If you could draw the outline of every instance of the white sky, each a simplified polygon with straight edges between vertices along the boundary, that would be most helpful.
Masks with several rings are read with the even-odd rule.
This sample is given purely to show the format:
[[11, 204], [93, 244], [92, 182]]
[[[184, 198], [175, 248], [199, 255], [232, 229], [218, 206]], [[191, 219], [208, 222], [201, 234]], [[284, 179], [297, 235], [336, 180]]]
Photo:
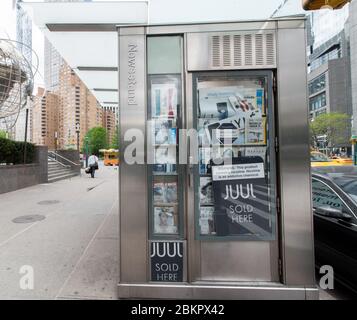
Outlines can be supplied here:
[[[13, 0], [0, 0], [0, 39], [7, 39], [16, 40], [16, 15], [15, 11], [13, 7]], [[32, 43], [33, 49], [38, 57], [39, 61], [39, 67], [38, 72], [35, 77], [34, 94], [37, 92], [37, 86], [44, 87], [44, 37], [42, 32], [32, 23]], [[42, 0], [25, 0], [22, 2], [45, 2]], [[96, 1], [104, 1], [108, 2], [117, 0], [93, 0]], [[37, 58], [33, 57], [33, 64], [36, 64], [36, 59]]]
[[[13, 8], [13, 0], [0, 0], [0, 38], [4, 38], [16, 40], [16, 16], [15, 11]], [[39, 58], [39, 71], [35, 78], [35, 93], [37, 86], [44, 86], [43, 71], [43, 62], [44, 58], [43, 56], [44, 38], [42, 32], [33, 24], [33, 31], [32, 41], [33, 49]], [[282, 10], [280, 10], [278, 15], [283, 16], [302, 12], [301, 5], [301, 0], [289, 0]], [[284, 2], [284, 0], [259, 0], [261, 5], [255, 8], [257, 15], [259, 15], [259, 11], [266, 12], [267, 8], [272, 14], [278, 6]], [[24, 0], [24, 2], [44, 2], [40, 0]], [[243, 5], [247, 5], [247, 0], [237, 0], [237, 2], [241, 2]], [[115, 2], [117, 0], [93, 0], [96, 1], [111, 1]], [[178, 0], [166, 0], [169, 1], [180, 1]], [[215, 0], [207, 0], [207, 2], [212, 1], [217, 1]], [[33, 62], [37, 61], [34, 57]]]

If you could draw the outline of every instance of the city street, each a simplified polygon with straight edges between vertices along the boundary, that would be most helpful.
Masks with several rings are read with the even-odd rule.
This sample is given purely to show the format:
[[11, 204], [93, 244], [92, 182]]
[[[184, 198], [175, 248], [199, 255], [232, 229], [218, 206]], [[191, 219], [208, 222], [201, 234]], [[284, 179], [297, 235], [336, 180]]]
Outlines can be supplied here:
[[[1, 210], [0, 219], [0, 299], [115, 299], [119, 264], [118, 257], [119, 251], [118, 228], [118, 168], [100, 166], [94, 180], [82, 172], [82, 176], [49, 184], [43, 184], [20, 190], [0, 195]], [[33, 268], [34, 282], [33, 289], [21, 289], [21, 280], [23, 276], [28, 275], [28, 267]], [[38, 218], [38, 222], [31, 220]]]

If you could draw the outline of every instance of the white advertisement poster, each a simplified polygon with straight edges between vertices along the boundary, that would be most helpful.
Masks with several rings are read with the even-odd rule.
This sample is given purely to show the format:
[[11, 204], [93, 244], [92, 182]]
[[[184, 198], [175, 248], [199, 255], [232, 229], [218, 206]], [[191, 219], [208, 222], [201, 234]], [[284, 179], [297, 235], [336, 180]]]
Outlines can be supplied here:
[[[264, 100], [264, 90], [255, 88], [246, 88], [235, 86], [219, 87], [199, 89], [199, 116], [200, 118], [199, 125], [201, 141], [205, 143], [218, 144], [249, 145], [262, 144], [266, 143], [265, 111]], [[215, 121], [210, 120], [215, 118]]]

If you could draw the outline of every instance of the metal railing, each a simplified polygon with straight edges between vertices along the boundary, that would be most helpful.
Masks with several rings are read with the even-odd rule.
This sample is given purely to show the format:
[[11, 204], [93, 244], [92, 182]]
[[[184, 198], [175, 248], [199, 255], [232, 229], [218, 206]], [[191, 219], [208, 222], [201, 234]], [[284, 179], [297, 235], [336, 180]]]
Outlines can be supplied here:
[[65, 168], [70, 169], [72, 172], [77, 173], [79, 174], [77, 175], [81, 175], [81, 165], [80, 163], [76, 163], [69, 159], [61, 155], [54, 151], [48, 151], [48, 159], [57, 163]]

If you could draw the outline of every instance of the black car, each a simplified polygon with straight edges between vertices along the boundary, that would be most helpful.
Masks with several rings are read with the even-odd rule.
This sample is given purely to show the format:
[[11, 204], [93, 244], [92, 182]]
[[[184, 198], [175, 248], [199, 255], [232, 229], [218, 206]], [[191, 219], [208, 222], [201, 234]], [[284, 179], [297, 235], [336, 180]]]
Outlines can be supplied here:
[[330, 167], [313, 168], [312, 173], [312, 186], [314, 221], [315, 245], [315, 258], [317, 267], [325, 265], [329, 265], [333, 267], [335, 280], [357, 292], [357, 168], [350, 166]]

